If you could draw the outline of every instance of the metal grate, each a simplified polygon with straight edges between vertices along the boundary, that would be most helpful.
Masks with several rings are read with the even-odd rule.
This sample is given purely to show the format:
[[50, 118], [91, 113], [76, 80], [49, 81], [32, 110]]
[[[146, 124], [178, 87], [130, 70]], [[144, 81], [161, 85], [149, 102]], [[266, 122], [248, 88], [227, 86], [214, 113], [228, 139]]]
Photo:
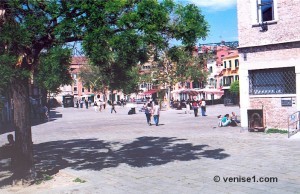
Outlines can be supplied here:
[[287, 68], [266, 69], [260, 70], [253, 70], [249, 71], [249, 94], [252, 95], [257, 95], [278, 94], [296, 94], [296, 79], [295, 68], [293, 67], [289, 67]]

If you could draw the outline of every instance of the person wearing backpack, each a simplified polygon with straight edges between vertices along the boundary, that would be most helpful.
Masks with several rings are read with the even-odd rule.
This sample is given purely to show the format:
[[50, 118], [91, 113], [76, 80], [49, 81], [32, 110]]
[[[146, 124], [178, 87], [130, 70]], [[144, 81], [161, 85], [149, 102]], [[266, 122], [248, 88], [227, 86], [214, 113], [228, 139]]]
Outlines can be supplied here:
[[198, 115], [198, 102], [197, 101], [193, 101], [192, 106], [194, 110], [194, 114], [196, 118]]
[[147, 121], [147, 123], [150, 127], [151, 125], [151, 114], [152, 110], [151, 105], [149, 102], [146, 107], [145, 105], [145, 113]]

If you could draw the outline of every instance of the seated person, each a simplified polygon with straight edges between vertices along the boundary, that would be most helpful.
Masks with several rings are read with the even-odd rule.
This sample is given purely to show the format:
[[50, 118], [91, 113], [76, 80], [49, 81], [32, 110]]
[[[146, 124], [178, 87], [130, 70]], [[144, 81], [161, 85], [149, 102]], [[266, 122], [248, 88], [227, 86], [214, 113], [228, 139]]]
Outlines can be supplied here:
[[8, 135], [7, 136], [8, 143], [4, 144], [3, 147], [4, 150], [2, 151], [4, 151], [3, 156], [6, 157], [11, 158], [12, 165], [14, 163], [15, 159], [14, 155], [15, 153], [15, 143], [14, 138], [12, 134], [10, 134]]
[[234, 113], [236, 112], [232, 112], [231, 120], [233, 120], [237, 123], [241, 123], [240, 122], [238, 119], [236, 114]]
[[228, 114], [224, 115], [224, 116], [221, 120], [222, 127], [223, 126], [229, 126], [230, 122], [231, 124], [231, 119], [229, 119], [229, 114]]

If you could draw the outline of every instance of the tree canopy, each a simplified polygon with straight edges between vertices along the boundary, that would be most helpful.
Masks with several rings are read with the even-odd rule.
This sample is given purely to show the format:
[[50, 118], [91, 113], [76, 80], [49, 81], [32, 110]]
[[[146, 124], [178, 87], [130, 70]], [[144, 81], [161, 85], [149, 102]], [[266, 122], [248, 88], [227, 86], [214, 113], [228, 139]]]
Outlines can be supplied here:
[[[196, 44], [198, 38], [205, 38], [208, 31], [208, 25], [199, 8], [194, 5], [179, 5], [170, 0], [115, 0], [111, 1], [103, 0], [67, 0], [40, 1], [34, 0], [1, 0], [0, 5], [0, 10], [4, 10], [0, 23], [0, 88], [11, 86], [14, 109], [14, 122], [16, 138], [17, 161], [18, 169], [23, 175], [34, 172], [33, 167], [33, 150], [30, 120], [29, 93], [29, 79], [38, 72], [57, 70], [57, 62], [47, 63], [47, 58], [42, 59], [43, 53], [56, 46], [65, 46], [68, 42], [81, 41], [86, 55], [100, 70], [110, 89], [121, 89], [127, 86], [134, 75], [130, 73], [135, 65], [139, 62], [147, 61], [147, 57], [153, 48], [158, 51], [162, 50], [169, 46], [167, 41], [174, 39], [182, 41], [183, 46], [190, 48]], [[49, 82], [43, 82], [43, 86], [53, 89], [54, 85]], [[62, 58], [67, 57], [62, 54]]]
[[58, 93], [59, 91], [59, 86], [62, 85], [68, 85], [72, 84], [72, 79], [70, 73], [71, 54], [71, 50], [66, 48], [56, 47], [50, 48], [47, 52], [41, 53], [40, 59], [36, 74], [35, 74], [34, 78], [36, 81], [39, 87], [44, 89], [51, 93]]
[[230, 85], [230, 89], [229, 89], [231, 93], [235, 94], [239, 94], [239, 81], [237, 81], [239, 80], [235, 81]]

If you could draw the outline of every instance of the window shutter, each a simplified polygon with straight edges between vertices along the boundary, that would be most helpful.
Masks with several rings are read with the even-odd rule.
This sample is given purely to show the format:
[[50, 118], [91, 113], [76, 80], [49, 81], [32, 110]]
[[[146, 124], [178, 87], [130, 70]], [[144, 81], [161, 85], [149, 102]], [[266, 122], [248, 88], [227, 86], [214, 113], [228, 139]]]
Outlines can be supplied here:
[[274, 8], [273, 12], [274, 16], [274, 20], [279, 20], [278, 16], [278, 12], [277, 8], [278, 10], [278, 5], [277, 0], [273, 0], [273, 10]]
[[261, 0], [252, 0], [250, 1], [251, 3], [251, 8], [250, 6], [251, 10], [251, 19], [252, 25], [260, 23], [259, 22], [259, 18], [258, 5], [260, 1]]

